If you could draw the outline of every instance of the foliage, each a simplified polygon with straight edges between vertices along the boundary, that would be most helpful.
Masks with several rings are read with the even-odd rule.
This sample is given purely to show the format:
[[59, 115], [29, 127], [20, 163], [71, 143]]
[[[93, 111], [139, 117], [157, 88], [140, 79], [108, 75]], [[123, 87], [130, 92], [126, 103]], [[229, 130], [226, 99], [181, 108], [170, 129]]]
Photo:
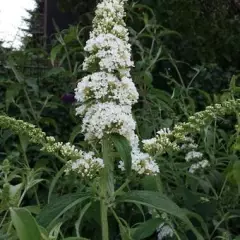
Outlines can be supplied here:
[[224, 0], [213, 1], [201, 0], [203, 1], [189, 0], [182, 0], [178, 1], [174, 0], [166, 1], [144, 0], [141, 2], [147, 4], [154, 9], [159, 23], [160, 23], [167, 27], [180, 33], [182, 38], [177, 38], [173, 41], [167, 37], [166, 43], [173, 51], [177, 58], [194, 64], [205, 63], [216, 63], [222, 67], [226, 67], [226, 65], [239, 68], [239, 63], [238, 58], [239, 50], [237, 46], [236, 46], [240, 36], [238, 27], [239, 21], [239, 6], [233, 1], [222, 1]]
[[[164, 151], [146, 148], [146, 142], [142, 142], [143, 146], [154, 155], [161, 172], [156, 176], [140, 176], [131, 171], [132, 166], [129, 142], [125, 138], [116, 134], [105, 139], [97, 157], [104, 157], [105, 163], [108, 167], [107, 171], [102, 171], [96, 179], [79, 178], [78, 174], [66, 174], [66, 161], [87, 152], [96, 150], [94, 146], [85, 142], [81, 133], [82, 123], [75, 115], [72, 93], [78, 79], [83, 77], [82, 65], [85, 55], [83, 48], [88, 37], [89, 28], [83, 22], [62, 31], [58, 30], [49, 52], [40, 48], [28, 48], [18, 51], [6, 51], [1, 55], [0, 82], [0, 113], [0, 239], [19, 240], [36, 239], [56, 239], [75, 240], [100, 239], [102, 224], [102, 208], [106, 209], [104, 217], [108, 219], [109, 235], [112, 239], [225, 239], [237, 240], [240, 235], [239, 219], [240, 215], [240, 172], [239, 151], [240, 147], [239, 128], [239, 98], [238, 75], [233, 75], [239, 67], [236, 57], [239, 50], [236, 43], [238, 38], [238, 15], [230, 15], [234, 10], [229, 2], [204, 2], [183, 0], [179, 1], [146, 1], [141, 4], [129, 4], [126, 10], [135, 67], [132, 72], [133, 79], [138, 89], [140, 100], [134, 107], [134, 116], [137, 121], [140, 138], [148, 140], [168, 136], [172, 143], [180, 136], [177, 149], [168, 148]], [[118, 159], [123, 159], [126, 174], [116, 168]], [[208, 161], [207, 166], [192, 168], [204, 160]], [[187, 154], [195, 152], [195, 158], [188, 160]], [[207, 64], [215, 61], [217, 65]]]

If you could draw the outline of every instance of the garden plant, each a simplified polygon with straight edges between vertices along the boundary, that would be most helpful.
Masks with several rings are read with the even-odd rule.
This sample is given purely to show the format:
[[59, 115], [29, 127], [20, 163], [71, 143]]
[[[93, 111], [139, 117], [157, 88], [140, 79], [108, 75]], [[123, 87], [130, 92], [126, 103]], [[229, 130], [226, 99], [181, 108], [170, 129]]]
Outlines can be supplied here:
[[[202, 240], [219, 239], [240, 240], [240, 162], [239, 158], [240, 142], [240, 103], [238, 81], [238, 75], [231, 76], [228, 89], [214, 95], [193, 87], [194, 81], [202, 75], [201, 70], [191, 67], [190, 81], [184, 81], [177, 61], [172, 58], [163, 42], [162, 37], [179, 36], [177, 32], [169, 30], [158, 24], [153, 10], [145, 4], [129, 3], [125, 0], [103, 0], [97, 3], [89, 34], [86, 27], [72, 26], [63, 32], [58, 31], [49, 57], [52, 66], [40, 80], [31, 73], [21, 74], [21, 59], [35, 54], [33, 49], [17, 54], [6, 54], [6, 65], [5, 72], [1, 72], [1, 88], [3, 86], [5, 99], [0, 104], [0, 145], [0, 239], [41, 240], [55, 240], [59, 239], [72, 240], [96, 239], [109, 240], [118, 239], [129, 240], [152, 239]], [[153, 81], [160, 63], [168, 64], [172, 68], [158, 74], [158, 78], [166, 82], [167, 90], [156, 88]], [[48, 54], [43, 50], [37, 49], [37, 59], [44, 59]], [[56, 93], [65, 90], [60, 102], [56, 98]], [[139, 26], [126, 26], [138, 20]], [[90, 36], [86, 43], [82, 40], [86, 34]], [[73, 87], [75, 93], [69, 93]]]

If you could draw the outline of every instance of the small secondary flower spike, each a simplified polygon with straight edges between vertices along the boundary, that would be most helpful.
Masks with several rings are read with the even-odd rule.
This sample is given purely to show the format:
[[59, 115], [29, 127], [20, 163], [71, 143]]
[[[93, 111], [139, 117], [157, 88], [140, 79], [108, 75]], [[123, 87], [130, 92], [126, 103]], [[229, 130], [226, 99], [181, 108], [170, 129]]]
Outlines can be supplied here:
[[[210, 122], [220, 116], [225, 116], [223, 115], [234, 113], [234, 112], [238, 114], [240, 110], [240, 98], [235, 100], [227, 100], [219, 104], [214, 104], [213, 106], [209, 106], [203, 111], [197, 112], [192, 116], [190, 116], [187, 122], [179, 123], [174, 126], [172, 132], [168, 129], [163, 129], [157, 132], [157, 134], [154, 138], [142, 141], [144, 150], [153, 155], [156, 154], [162, 154], [169, 150], [176, 150], [176, 151], [180, 150], [179, 143], [185, 143], [189, 141], [187, 135], [191, 134], [195, 134], [201, 131], [202, 128]], [[186, 160], [192, 157], [188, 156]]]
[[[72, 170], [80, 172], [82, 177], [93, 178], [103, 166], [103, 160], [95, 157], [93, 152], [85, 152], [77, 148], [69, 143], [57, 142], [54, 137], [50, 136], [46, 136], [46, 134], [39, 128], [32, 124], [25, 122], [21, 120], [16, 120], [15, 118], [0, 115], [0, 127], [6, 129], [10, 129], [16, 134], [28, 136], [30, 143], [38, 144], [42, 146], [41, 150], [48, 153], [54, 154], [62, 159], [67, 162], [66, 167], [66, 173], [68, 173]], [[89, 161], [90, 162], [91, 169], [89, 166]]]

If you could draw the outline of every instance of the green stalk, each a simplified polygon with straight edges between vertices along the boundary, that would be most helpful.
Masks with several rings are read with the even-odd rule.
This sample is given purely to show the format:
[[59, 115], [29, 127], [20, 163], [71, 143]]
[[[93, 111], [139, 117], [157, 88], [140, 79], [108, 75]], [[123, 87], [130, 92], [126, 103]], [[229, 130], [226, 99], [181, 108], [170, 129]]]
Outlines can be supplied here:
[[102, 236], [102, 240], [109, 240], [108, 218], [108, 207], [104, 198], [101, 198], [100, 202], [101, 214], [101, 220]]
[[101, 178], [101, 196], [100, 204], [101, 218], [102, 236], [102, 240], [109, 240], [109, 235], [108, 216], [108, 212], [109, 202], [113, 201], [114, 195], [114, 189], [113, 168], [113, 162], [111, 156], [110, 158], [111, 150], [111, 146], [109, 140], [105, 136], [102, 141], [102, 151], [104, 163], [104, 167]]

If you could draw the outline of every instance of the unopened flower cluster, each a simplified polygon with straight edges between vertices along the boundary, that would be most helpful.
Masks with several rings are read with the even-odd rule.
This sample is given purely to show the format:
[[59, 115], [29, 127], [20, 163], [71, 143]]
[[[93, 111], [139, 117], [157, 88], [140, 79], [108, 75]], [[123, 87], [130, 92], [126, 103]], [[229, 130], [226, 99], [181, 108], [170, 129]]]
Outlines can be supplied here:
[[[66, 172], [75, 171], [76, 169], [80, 172], [81, 170], [81, 176], [89, 177], [93, 177], [93, 168], [95, 173], [99, 172], [103, 166], [103, 160], [95, 157], [93, 152], [84, 152], [78, 149], [73, 145], [69, 143], [57, 142], [54, 137], [47, 137], [45, 133], [39, 128], [32, 124], [6, 116], [0, 116], [0, 127], [2, 128], [11, 129], [14, 133], [22, 135], [28, 136], [31, 143], [42, 145], [41, 150], [45, 152], [53, 154], [61, 157], [64, 161], [68, 161], [66, 168]], [[91, 168], [88, 168], [87, 162], [91, 161]], [[72, 163], [72, 165], [68, 163]]]
[[23, 121], [21, 120], [17, 120], [14, 118], [3, 115], [1, 116], [0, 117], [0, 127], [6, 129], [10, 129], [15, 133], [20, 135], [24, 135], [28, 136], [31, 142], [34, 143], [44, 144], [46, 135], [42, 130], [38, 128], [34, 125]]
[[166, 129], [160, 130], [154, 138], [143, 141], [143, 146], [146, 151], [152, 155], [165, 153], [168, 150], [173, 150], [175, 151], [180, 149], [179, 143], [187, 142], [187, 136], [190, 134], [194, 134], [200, 132], [203, 127], [219, 116], [223, 116], [230, 113], [239, 112], [240, 108], [240, 99], [235, 100], [229, 100], [225, 101], [220, 104], [216, 104], [212, 106], [207, 106], [206, 110], [198, 112], [189, 118], [187, 122], [180, 123], [174, 126], [173, 130]]
[[[76, 109], [76, 113], [83, 116], [82, 126], [82, 130], [85, 136], [85, 140], [92, 142], [96, 141], [100, 142], [104, 136], [113, 133], [117, 133], [127, 138], [131, 144], [132, 150], [132, 169], [140, 174], [157, 174], [159, 171], [158, 167], [149, 154], [141, 152], [139, 148], [139, 140], [135, 133], [136, 123], [132, 115], [132, 105], [136, 103], [138, 99], [138, 93], [131, 77], [130, 70], [134, 65], [131, 59], [131, 47], [129, 43], [128, 31], [124, 21], [125, 14], [124, 5], [125, 0], [104, 0], [97, 5], [93, 25], [93, 29], [84, 49], [88, 54], [83, 63], [83, 69], [91, 74], [80, 80], [75, 91], [75, 96], [79, 106]], [[118, 167], [124, 171], [124, 165], [121, 160]]]

